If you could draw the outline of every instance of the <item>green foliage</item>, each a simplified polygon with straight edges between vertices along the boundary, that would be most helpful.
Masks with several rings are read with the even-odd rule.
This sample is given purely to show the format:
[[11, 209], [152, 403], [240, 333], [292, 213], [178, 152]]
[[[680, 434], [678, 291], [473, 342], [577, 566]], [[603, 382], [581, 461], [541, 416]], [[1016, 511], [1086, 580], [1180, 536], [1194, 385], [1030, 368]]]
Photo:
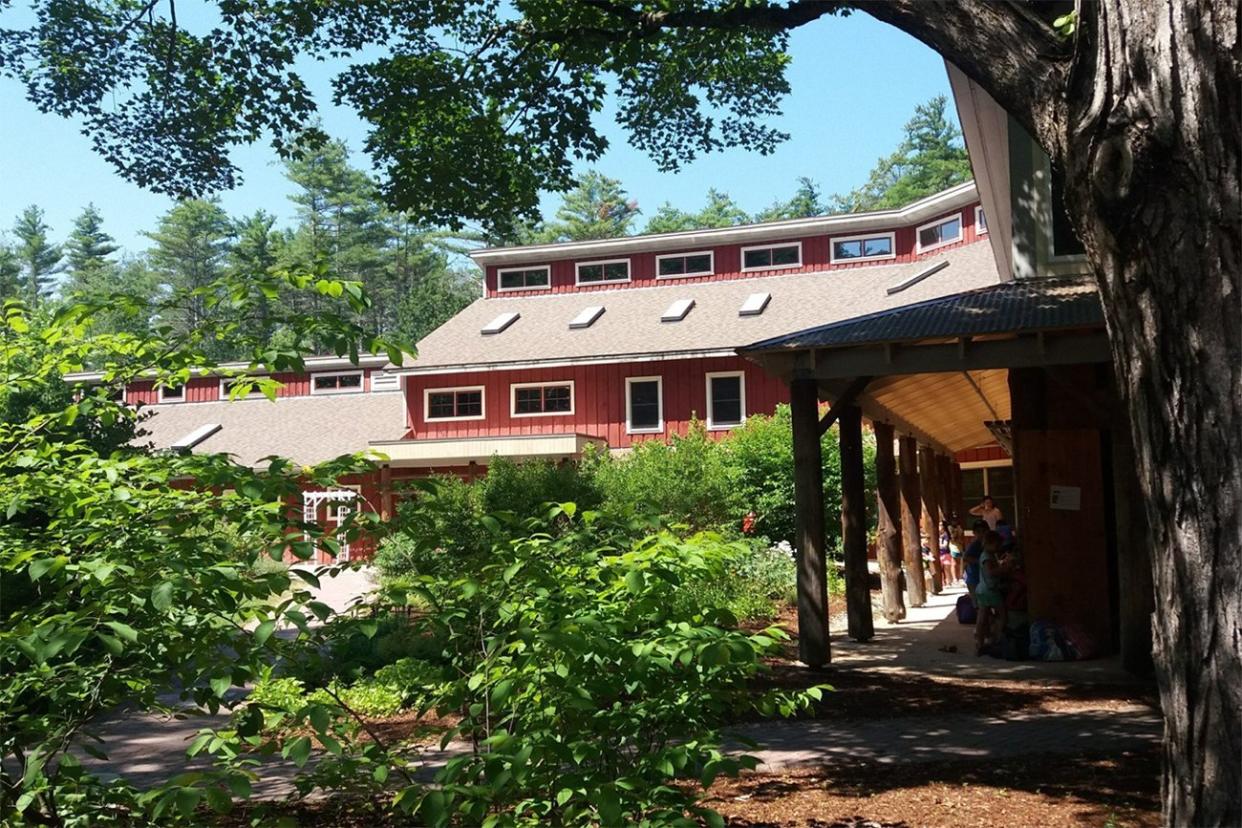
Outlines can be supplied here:
[[49, 239], [50, 230], [43, 218], [43, 211], [35, 205], [29, 205], [17, 218], [13, 228], [14, 236], [19, 240], [14, 252], [19, 264], [18, 279], [21, 297], [34, 308], [51, 294], [56, 275], [61, 269], [62, 252], [60, 247], [51, 243]]
[[522, 219], [535, 220], [541, 191], [564, 191], [575, 185], [575, 164], [596, 162], [609, 146], [596, 123], [604, 110], [666, 172], [710, 151], [739, 146], [766, 154], [787, 136], [770, 125], [787, 90], [787, 28], [841, 9], [833, 4], [788, 11], [785, 24], [772, 25], [767, 6], [668, 6], [662, 3], [570, 4], [542, 0], [515, 10], [484, 0], [456, 4], [292, 2], [278, 14], [248, 14], [227, 3], [212, 4], [195, 25], [160, 3], [138, 15], [129, 4], [63, 4], [37, 0], [27, 23], [0, 36], [0, 71], [24, 84], [26, 93], [41, 109], [78, 120], [100, 154], [123, 176], [143, 187], [183, 198], [235, 186], [238, 172], [230, 151], [264, 137], [282, 157], [299, 157], [327, 143], [316, 118], [316, 104], [301, 76], [302, 68], [330, 58], [343, 68], [333, 77], [334, 103], [352, 108], [368, 124], [367, 149], [385, 181], [384, 194], [393, 208], [410, 211], [419, 223], [459, 227], [473, 220], [504, 234]]
[[596, 476], [605, 504], [604, 509], [613, 512], [626, 509], [663, 515], [672, 521], [696, 528], [738, 527], [745, 512], [744, 502], [737, 486], [736, 470], [729, 462], [728, 451], [708, 433], [704, 424], [697, 420], [692, 423], [686, 436], [674, 436], [670, 442], [648, 441], [637, 444], [627, 457], [605, 461], [599, 465]]
[[482, 494], [480, 488], [451, 475], [418, 482], [412, 496], [402, 501], [397, 510], [396, 523], [398, 530], [381, 541], [374, 560], [375, 566], [386, 578], [397, 578], [414, 574], [432, 576], [453, 575], [484, 557], [490, 548], [490, 535], [477, 519], [482, 513]]
[[493, 519], [498, 536], [486, 564], [451, 581], [421, 578], [417, 589], [435, 610], [414, 622], [445, 642], [449, 663], [444, 672], [418, 671], [407, 688], [424, 707], [463, 712], [462, 722], [452, 733], [478, 747], [469, 755], [451, 760], [437, 776], [438, 788], [407, 787], [398, 794], [395, 805], [427, 825], [444, 825], [453, 817], [466, 824], [665, 824], [690, 818], [716, 821], [698, 802], [698, 787], [755, 762], [721, 752], [719, 726], [746, 711], [791, 713], [819, 696], [819, 689], [793, 696], [754, 693], [748, 683], [764, 669], [761, 658], [774, 652], [784, 634], [775, 629], [752, 635], [734, 629], [735, 618], [721, 606], [684, 600], [690, 584], [724, 580], [748, 547], [704, 533], [683, 541], [665, 532], [621, 543], [597, 514], [565, 505], [551, 515], [551, 526], [534, 520], [519, 531]]
[[796, 564], [791, 550], [787, 545], [772, 547], [761, 541], [752, 541], [745, 545], [746, 549], [727, 561], [723, 577], [696, 578], [686, 582], [678, 597], [684, 603], [686, 611], [692, 611], [697, 607], [722, 607], [737, 619], [746, 621], [770, 618], [796, 600]]
[[[281, 648], [305, 645], [273, 635], [278, 622], [297, 628], [300, 638], [315, 636], [307, 619], [326, 610], [292, 582], [288, 570], [257, 568], [260, 557], [289, 548], [305, 558], [313, 543], [290, 539], [318, 531], [295, 520], [286, 506], [306, 484], [330, 486], [342, 475], [370, 471], [372, 465], [360, 458], [345, 458], [305, 469], [277, 459], [261, 470], [240, 467], [224, 456], [148, 452], [117, 439], [97, 440], [79, 430], [86, 422], [132, 434], [136, 412], [111, 400], [111, 389], [141, 376], [183, 383], [191, 367], [214, 367], [198, 343], [237, 330], [229, 324], [175, 338], [164, 325], [143, 334], [90, 334], [97, 307], [78, 303], [33, 319], [20, 302], [6, 302], [0, 327], [0, 375], [5, 418], [0, 422], [0, 500], [6, 508], [0, 528], [0, 673], [0, 821], [92, 823], [187, 818], [202, 800], [222, 806], [222, 785], [249, 788], [244, 766], [175, 779], [139, 795], [120, 781], [104, 789], [65, 751], [76, 742], [87, 751], [107, 750], [82, 737], [91, 720], [124, 704], [150, 710], [170, 688], [208, 711], [220, 708], [229, 689], [259, 677]], [[341, 297], [351, 308], [364, 306], [367, 298], [350, 283], [290, 276], [277, 280], [237, 283], [224, 279], [168, 297], [170, 303], [191, 297], [227, 303], [244, 316], [252, 292], [275, 284]], [[389, 341], [365, 337], [361, 329], [328, 312], [311, 318], [282, 312], [282, 320], [330, 341], [348, 355], [366, 347], [389, 349]], [[256, 347], [250, 367], [260, 372], [300, 369], [301, 355]], [[63, 382], [64, 373], [83, 370], [90, 363], [101, 369], [103, 384], [75, 395]], [[239, 742], [263, 723], [250, 720], [229, 738], [198, 745], [236, 756]], [[371, 516], [354, 513], [343, 530], [354, 535]]]
[[629, 235], [631, 226], [640, 212], [637, 203], [628, 197], [620, 181], [607, 177], [594, 170], [589, 170], [577, 179], [574, 188], [563, 194], [562, 203], [556, 212], [555, 220], [546, 224], [527, 242], [558, 242], [613, 238]]
[[847, 194], [834, 196], [832, 207], [833, 212], [861, 212], [900, 207], [968, 180], [972, 177], [970, 162], [959, 131], [950, 118], [947, 98], [942, 95], [916, 107], [915, 114], [905, 126], [905, 137], [896, 151], [878, 161], [863, 186]]
[[547, 461], [516, 462], [508, 458], [494, 457], [490, 463], [486, 476], [480, 481], [481, 507], [485, 513], [510, 512], [523, 516], [530, 516], [534, 509], [546, 503], [574, 502], [584, 509], [593, 509], [600, 503], [601, 495], [591, 474], [591, 469], [574, 462], [558, 463]]
[[817, 183], [808, 177], [799, 177], [796, 193], [788, 201], [777, 201], [767, 209], [755, 215], [754, 221], [763, 222], [812, 217], [822, 215], [830, 211], [828, 206], [824, 203], [821, 190]]
[[660, 207], [648, 222], [645, 229], [645, 233], [661, 233], [734, 226], [751, 222], [751, 217], [726, 194], [711, 187], [707, 194], [705, 206], [699, 212], [686, 212], [673, 207], [668, 202]]

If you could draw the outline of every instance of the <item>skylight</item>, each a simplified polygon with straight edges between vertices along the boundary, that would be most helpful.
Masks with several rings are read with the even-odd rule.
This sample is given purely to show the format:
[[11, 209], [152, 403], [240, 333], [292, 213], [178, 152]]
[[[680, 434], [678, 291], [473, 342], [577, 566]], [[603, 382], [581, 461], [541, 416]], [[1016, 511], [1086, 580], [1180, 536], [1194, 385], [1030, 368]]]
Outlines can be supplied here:
[[581, 311], [569, 324], [569, 329], [581, 329], [588, 328], [601, 316], [605, 309], [604, 306], [588, 306]]
[[739, 313], [740, 316], [756, 316], [762, 314], [766, 308], [771, 298], [771, 294], [766, 292], [759, 292], [750, 294], [740, 308]]
[[217, 432], [223, 427], [220, 424], [208, 423], [181, 437], [171, 444], [170, 448], [176, 450], [189, 450], [196, 446]]
[[481, 329], [481, 333], [485, 335], [492, 335], [501, 333], [514, 323], [521, 315], [517, 312], [507, 312], [499, 315]]
[[695, 300], [691, 299], [679, 299], [672, 303], [664, 312], [661, 317], [661, 322], [674, 322], [683, 320], [695, 304]]
[[886, 295], [892, 295], [905, 290], [915, 285], [945, 268], [949, 266], [949, 260], [943, 259], [927, 267], [920, 270], [910, 277], [897, 284], [887, 288]]

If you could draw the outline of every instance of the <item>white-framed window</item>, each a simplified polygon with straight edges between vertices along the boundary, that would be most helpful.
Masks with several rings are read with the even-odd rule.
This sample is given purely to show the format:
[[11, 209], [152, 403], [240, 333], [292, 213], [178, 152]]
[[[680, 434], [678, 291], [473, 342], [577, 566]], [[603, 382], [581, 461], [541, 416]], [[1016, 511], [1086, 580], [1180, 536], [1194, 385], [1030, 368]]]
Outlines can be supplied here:
[[626, 377], [626, 430], [627, 434], [659, 433], [664, 430], [663, 409], [663, 389], [662, 376]]
[[975, 229], [976, 235], [984, 235], [988, 233], [988, 229], [986, 215], [982, 206], [978, 204], [975, 208]]
[[432, 388], [424, 389], [424, 421], [480, 420], [485, 416], [485, 393], [483, 385], [464, 387]]
[[317, 394], [357, 393], [363, 391], [363, 374], [361, 370], [354, 371], [327, 373], [317, 373], [311, 375], [311, 394]]
[[977, 463], [963, 463], [961, 472], [963, 505], [967, 512], [960, 516], [964, 523], [964, 528], [968, 530], [976, 518], [969, 514], [969, 509], [979, 504], [985, 495], [991, 497], [996, 507], [1000, 509], [1003, 519], [1011, 526], [1017, 527], [1016, 486], [1012, 460], [996, 460]]
[[726, 430], [742, 425], [745, 420], [745, 373], [740, 371], [712, 372], [706, 374], [707, 410], [707, 430]]
[[830, 238], [830, 263], [837, 263], [891, 259], [896, 258], [895, 245], [895, 234], [891, 232], [865, 234]]
[[669, 254], [656, 256], [656, 276], [660, 279], [671, 279], [714, 275], [714, 251], [700, 251], [698, 252]]
[[576, 285], [585, 285], [630, 282], [630, 258], [575, 263]]
[[745, 247], [741, 249], [742, 272], [790, 268], [802, 266], [802, 242], [795, 242]]
[[529, 383], [511, 384], [511, 417], [521, 417], [570, 415], [574, 414], [574, 382], [570, 380], [544, 383]]
[[962, 216], [959, 212], [936, 220], [920, 226], [916, 229], [917, 253], [923, 253], [959, 241], [963, 238]]
[[182, 385], [170, 386], [161, 384], [158, 388], [158, 393], [157, 398], [159, 403], [178, 403], [185, 402], [186, 398], [186, 386]]
[[526, 290], [545, 290], [551, 288], [550, 277], [550, 267], [546, 266], [514, 268], [498, 269], [497, 274], [497, 290], [500, 292]]
[[250, 381], [258, 380], [262, 377], [252, 376], [250, 377], [220, 377], [219, 399], [224, 400], [229, 400], [232, 392], [234, 385], [243, 379]]

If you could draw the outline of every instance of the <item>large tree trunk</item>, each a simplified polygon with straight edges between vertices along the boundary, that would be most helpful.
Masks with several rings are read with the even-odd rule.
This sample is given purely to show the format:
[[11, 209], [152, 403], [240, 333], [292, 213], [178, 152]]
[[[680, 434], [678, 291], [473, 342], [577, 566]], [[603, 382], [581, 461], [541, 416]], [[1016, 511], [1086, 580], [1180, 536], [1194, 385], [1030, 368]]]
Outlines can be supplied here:
[[1101, 290], [1121, 394], [1127, 403], [1140, 483], [1151, 529], [1155, 593], [1154, 654], [1166, 726], [1163, 799], [1166, 825], [1242, 825], [1242, 375], [1242, 64], [1237, 3], [1230, 0], [1116, 0], [1081, 3], [1076, 35], [1058, 40], [1045, 7], [1019, 3], [887, 0], [856, 4], [929, 44], [976, 81], [1032, 133], [1066, 175], [1068, 211], [1084, 243]]
[[1071, 99], [1063, 163], [1067, 173], [1069, 206], [1097, 271], [1121, 390], [1130, 414], [1139, 477], [1153, 534], [1155, 596], [1154, 655], [1166, 725], [1164, 793], [1165, 819], [1171, 825], [1242, 825], [1242, 310], [1242, 164], [1237, 6], [1231, 3], [1142, 0], [1095, 8], [1078, 68], [1080, 87]]

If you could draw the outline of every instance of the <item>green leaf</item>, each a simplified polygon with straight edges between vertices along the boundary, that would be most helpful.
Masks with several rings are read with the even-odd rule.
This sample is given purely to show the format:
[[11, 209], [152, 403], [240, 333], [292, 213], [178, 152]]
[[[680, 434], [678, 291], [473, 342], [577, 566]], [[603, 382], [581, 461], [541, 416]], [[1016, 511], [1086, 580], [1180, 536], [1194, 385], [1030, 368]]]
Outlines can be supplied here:
[[271, 636], [276, 628], [276, 621], [269, 619], [257, 625], [253, 634], [254, 640], [257, 646], [263, 646]]
[[168, 610], [172, 606], [173, 590], [173, 584], [169, 581], [164, 581], [156, 586], [152, 591], [151, 596], [151, 603], [154, 609], [161, 612]]
[[574, 791], [569, 788], [563, 788], [556, 794], [556, 802], [558, 806], [562, 806], [574, 795]]
[[626, 576], [625, 581], [627, 589], [631, 592], [636, 594], [641, 593], [645, 585], [645, 580], [643, 572], [638, 569], [632, 569]]
[[218, 787], [211, 787], [206, 790], [206, 797], [208, 805], [214, 812], [222, 814], [228, 813], [232, 810], [233, 804], [232, 799], [228, 792]]
[[31, 563], [28, 570], [31, 581], [37, 581], [46, 574], [60, 569], [68, 563], [68, 558], [65, 556], [58, 556], [51, 558], [45, 558], [37, 560]]
[[123, 644], [118, 638], [100, 632], [96, 632], [95, 636], [105, 647], [112, 655], [117, 656], [122, 655], [124, 648]]
[[389, 769], [387, 765], [381, 764], [375, 767], [372, 775], [374, 780], [378, 783], [381, 784], [385, 783], [389, 775]]
[[300, 567], [291, 567], [289, 571], [294, 575], [298, 577], [310, 585], [316, 588], [321, 588], [321, 583], [317, 576], [313, 573]]
[[135, 629], [124, 623], [116, 621], [108, 621], [104, 623], [115, 632], [123, 639], [132, 643], [138, 643], [138, 634]]
[[214, 694], [219, 698], [223, 698], [226, 693], [232, 686], [231, 676], [218, 676], [210, 679], [210, 685]]
[[496, 683], [491, 694], [492, 700], [495, 705], [500, 706], [504, 704], [508, 699], [512, 691], [514, 684], [513, 679], [504, 679]]
[[285, 749], [285, 755], [300, 768], [304, 766], [309, 759], [312, 747], [310, 739], [305, 736], [300, 736], [287, 745]]

